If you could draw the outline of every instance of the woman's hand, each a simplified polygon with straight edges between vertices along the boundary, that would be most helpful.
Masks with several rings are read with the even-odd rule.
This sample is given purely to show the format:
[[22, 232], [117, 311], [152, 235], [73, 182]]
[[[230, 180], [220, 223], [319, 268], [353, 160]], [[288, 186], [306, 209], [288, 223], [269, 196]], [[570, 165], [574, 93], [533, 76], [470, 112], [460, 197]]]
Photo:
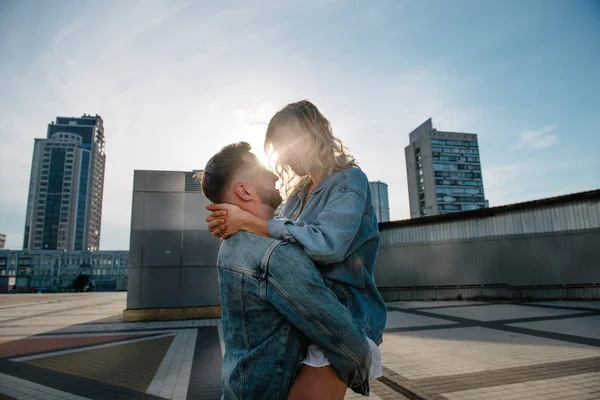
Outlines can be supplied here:
[[206, 206], [207, 210], [211, 211], [206, 220], [209, 232], [214, 236], [225, 239], [243, 229], [243, 225], [247, 218], [251, 214], [243, 210], [235, 205], [223, 203], [224, 204], [211, 204]]

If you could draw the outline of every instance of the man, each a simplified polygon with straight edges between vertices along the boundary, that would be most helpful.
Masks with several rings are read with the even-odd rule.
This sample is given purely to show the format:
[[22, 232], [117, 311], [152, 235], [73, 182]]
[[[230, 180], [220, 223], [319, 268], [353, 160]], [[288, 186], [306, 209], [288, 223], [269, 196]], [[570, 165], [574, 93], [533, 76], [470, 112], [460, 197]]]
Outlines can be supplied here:
[[[362, 394], [369, 394], [368, 382], [371, 354], [363, 332], [354, 322], [348, 309], [343, 306], [332, 291], [326, 287], [321, 276], [312, 262], [297, 245], [241, 231], [222, 243], [217, 262], [221, 295], [224, 338], [226, 350], [223, 362], [223, 390], [225, 399], [286, 399], [306, 351], [308, 340], [320, 346], [331, 363], [326, 373], [317, 374], [321, 381], [310, 382], [310, 387], [294, 387], [289, 398], [317, 398], [326, 399], [343, 397], [347, 385]], [[205, 196], [214, 203], [227, 202], [265, 219], [273, 218], [274, 212], [282, 200], [275, 184], [277, 177], [260, 164], [248, 143], [242, 142], [226, 146], [209, 160], [201, 177], [202, 190]]]

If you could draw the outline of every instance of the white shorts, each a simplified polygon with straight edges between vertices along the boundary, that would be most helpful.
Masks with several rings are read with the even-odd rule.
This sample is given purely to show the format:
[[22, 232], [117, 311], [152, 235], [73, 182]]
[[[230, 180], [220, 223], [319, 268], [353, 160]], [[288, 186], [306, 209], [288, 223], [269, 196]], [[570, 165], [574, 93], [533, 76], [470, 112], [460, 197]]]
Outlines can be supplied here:
[[[331, 364], [330, 363], [319, 346], [312, 344], [309, 345], [307, 355], [301, 363], [312, 367], [323, 367]], [[370, 379], [375, 379], [382, 376], [382, 364], [381, 351], [377, 345], [371, 340], [367, 338], [371, 353], [372, 359], [370, 367]]]

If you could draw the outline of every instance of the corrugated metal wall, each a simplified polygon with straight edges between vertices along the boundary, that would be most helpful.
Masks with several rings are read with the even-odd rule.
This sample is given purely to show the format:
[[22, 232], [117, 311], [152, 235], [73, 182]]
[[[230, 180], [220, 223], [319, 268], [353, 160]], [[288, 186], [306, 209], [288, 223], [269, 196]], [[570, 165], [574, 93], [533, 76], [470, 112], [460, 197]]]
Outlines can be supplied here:
[[[498, 287], [511, 293], [513, 297], [523, 295], [523, 289], [529, 288], [526, 296], [547, 298], [550, 294], [539, 292], [545, 288], [566, 286], [593, 287], [600, 286], [600, 201], [594, 200], [504, 213], [484, 218], [458, 220], [404, 227], [392, 227], [381, 230], [381, 245], [375, 271], [375, 279], [386, 300], [426, 298], [449, 298], [447, 290], [463, 287], [457, 293], [464, 297], [479, 295], [499, 297]], [[569, 296], [569, 291], [561, 291], [563, 296]]]
[[529, 209], [495, 215], [490, 217], [459, 220], [396, 228], [389, 228], [381, 231], [381, 246], [405, 243], [430, 242], [438, 241], [509, 235], [516, 235], [600, 228], [600, 200], [564, 204], [534, 209]]

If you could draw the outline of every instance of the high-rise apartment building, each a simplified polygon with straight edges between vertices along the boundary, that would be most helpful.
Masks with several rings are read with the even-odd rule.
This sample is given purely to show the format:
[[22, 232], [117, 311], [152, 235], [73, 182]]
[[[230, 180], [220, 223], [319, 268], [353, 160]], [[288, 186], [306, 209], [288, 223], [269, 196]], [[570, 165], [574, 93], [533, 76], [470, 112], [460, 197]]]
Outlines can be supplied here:
[[48, 125], [46, 139], [35, 139], [28, 197], [23, 247], [27, 249], [58, 250], [56, 249], [94, 251], [99, 249], [105, 167], [105, 149], [103, 121], [99, 115], [92, 116], [84, 114], [81, 118], [58, 117]]
[[6, 236], [5, 234], [0, 234], [0, 250], [3, 250], [5, 248]]
[[388, 194], [388, 185], [383, 182], [379, 181], [369, 182], [372, 198], [372, 202], [377, 218], [378, 222], [386, 222], [390, 221], [390, 213]]
[[410, 133], [410, 144], [405, 149], [411, 218], [471, 210], [482, 208], [486, 206], [482, 177], [477, 135], [475, 134], [437, 131], [432, 125], [432, 120], [428, 119], [420, 126]]

